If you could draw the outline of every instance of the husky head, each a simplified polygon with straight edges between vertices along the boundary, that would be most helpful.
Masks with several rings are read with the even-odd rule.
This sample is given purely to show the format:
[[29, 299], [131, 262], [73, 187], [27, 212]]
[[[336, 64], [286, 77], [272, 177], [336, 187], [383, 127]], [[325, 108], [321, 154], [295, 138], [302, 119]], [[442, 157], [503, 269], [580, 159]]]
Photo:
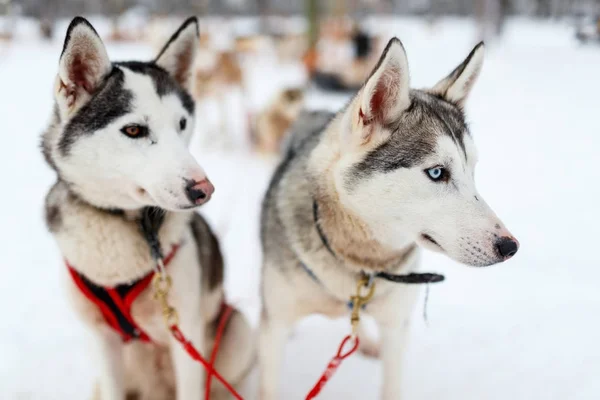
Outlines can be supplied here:
[[409, 88], [409, 72], [406, 54], [400, 41], [395, 38], [389, 42], [378, 64], [360, 91], [338, 118], [340, 151], [339, 158], [333, 169], [335, 185], [343, 205], [364, 220], [378, 241], [391, 247], [399, 247], [398, 238], [406, 238], [432, 250], [444, 253], [455, 260], [472, 266], [487, 266], [503, 261], [513, 256], [518, 249], [519, 243], [510, 233], [477, 191], [474, 178], [477, 155], [471, 132], [466, 124], [463, 107], [482, 67], [484, 51], [483, 42], [476, 46], [463, 63], [431, 89], [414, 91]]
[[155, 206], [174, 211], [190, 208], [207, 202], [214, 189], [201, 168], [187, 149], [194, 127], [194, 101], [187, 91], [191, 86], [192, 67], [199, 40], [197, 18], [190, 18], [176, 31], [154, 60], [149, 62], [111, 62], [101, 39], [87, 20], [77, 16], [69, 26], [61, 55], [54, 88], [55, 104], [54, 118], [50, 128], [44, 135], [42, 144], [47, 161], [76, 194], [94, 205], [104, 208], [137, 209], [146, 206]]

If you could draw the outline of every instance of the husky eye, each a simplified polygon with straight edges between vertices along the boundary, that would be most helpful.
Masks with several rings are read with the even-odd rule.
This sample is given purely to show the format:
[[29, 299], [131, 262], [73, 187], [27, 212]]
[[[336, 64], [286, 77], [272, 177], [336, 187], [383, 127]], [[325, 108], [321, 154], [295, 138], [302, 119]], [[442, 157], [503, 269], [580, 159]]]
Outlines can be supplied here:
[[127, 136], [133, 138], [137, 138], [144, 137], [148, 135], [148, 129], [147, 127], [135, 124], [131, 124], [126, 126], [121, 129], [121, 132], [125, 134]]
[[182, 117], [179, 122], [179, 126], [181, 131], [185, 130], [187, 123], [187, 121], [185, 117]]
[[449, 177], [449, 174], [446, 169], [442, 167], [436, 166], [437, 167], [430, 168], [426, 170], [425, 171], [428, 176], [431, 180], [436, 182], [439, 181], [447, 181]]

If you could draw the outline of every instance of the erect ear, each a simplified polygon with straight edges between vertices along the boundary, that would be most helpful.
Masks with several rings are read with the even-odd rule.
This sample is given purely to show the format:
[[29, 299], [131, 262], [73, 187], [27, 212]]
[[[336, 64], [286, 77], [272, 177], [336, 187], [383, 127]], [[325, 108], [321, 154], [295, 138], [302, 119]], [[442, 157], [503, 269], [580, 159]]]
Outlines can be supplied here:
[[465, 60], [445, 78], [436, 84], [430, 91], [441, 96], [445, 99], [462, 107], [464, 104], [482, 68], [484, 56], [484, 43], [480, 41], [474, 48]]
[[64, 111], [71, 111], [86, 102], [99, 86], [105, 75], [111, 71], [111, 65], [104, 44], [95, 30], [87, 20], [81, 17], [77, 17], [72, 20], [68, 28], [59, 63], [59, 69], [57, 81], [57, 95], [59, 99], [59, 104]]
[[388, 43], [379, 61], [364, 86], [360, 95], [359, 121], [364, 125], [368, 125], [373, 122], [385, 123], [394, 121], [410, 104], [409, 91], [409, 75], [407, 57], [403, 46], [399, 39], [394, 37]]
[[192, 68], [197, 50], [199, 46], [199, 37], [198, 22], [196, 17], [189, 17], [182, 25], [171, 37], [159, 53], [154, 62], [164, 69], [183, 87], [187, 89], [191, 88], [192, 75]]

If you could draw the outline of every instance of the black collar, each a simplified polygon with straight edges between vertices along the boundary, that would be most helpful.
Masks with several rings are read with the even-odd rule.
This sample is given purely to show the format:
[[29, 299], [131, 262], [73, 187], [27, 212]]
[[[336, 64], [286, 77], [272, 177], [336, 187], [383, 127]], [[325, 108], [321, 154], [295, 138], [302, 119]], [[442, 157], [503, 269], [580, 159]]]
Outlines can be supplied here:
[[330, 246], [329, 241], [323, 231], [321, 226], [319, 222], [319, 214], [318, 205], [317, 201], [313, 199], [313, 220], [319, 236], [322, 242], [325, 247], [334, 258], [338, 258], [333, 250]]
[[[397, 274], [393, 274], [385, 272], [377, 272], [373, 274], [369, 274], [364, 272], [362, 273], [368, 276], [371, 275], [376, 278], [384, 279], [392, 282], [410, 284], [424, 284], [441, 282], [445, 280], [444, 276], [440, 274], [430, 273], [419, 273]], [[340, 259], [333, 250], [330, 245], [329, 241], [322, 228], [319, 222], [319, 210], [317, 201], [313, 197], [313, 219], [318, 235], [324, 246], [332, 256], [338, 260]], [[304, 269], [311, 272], [310, 274], [313, 279], [317, 279], [316, 275], [304, 264]]]

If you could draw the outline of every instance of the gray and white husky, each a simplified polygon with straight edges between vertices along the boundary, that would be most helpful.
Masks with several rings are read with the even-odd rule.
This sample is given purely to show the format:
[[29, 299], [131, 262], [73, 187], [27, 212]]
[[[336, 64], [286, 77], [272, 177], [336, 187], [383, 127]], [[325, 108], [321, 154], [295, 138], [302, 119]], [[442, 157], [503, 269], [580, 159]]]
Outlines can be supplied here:
[[[187, 149], [194, 127], [194, 103], [188, 91], [192, 82], [192, 67], [198, 43], [198, 22], [191, 17], [178, 29], [152, 62], [111, 62], [101, 39], [87, 20], [77, 16], [69, 26], [60, 59], [54, 89], [55, 107], [51, 123], [42, 139], [43, 154], [59, 177], [46, 198], [46, 222], [67, 262], [79, 274], [98, 287], [111, 288], [137, 281], [151, 273], [155, 264], [150, 256], [149, 248], [138, 227], [141, 210], [149, 206], [160, 208], [165, 214], [158, 235], [165, 253], [173, 246], [180, 245], [166, 268], [173, 279], [169, 300], [178, 310], [181, 330], [204, 355], [211, 349], [223, 297], [223, 265], [218, 243], [209, 226], [193, 209], [209, 200], [214, 189], [204, 172]], [[164, 324], [161, 310], [148, 287], [136, 298], [131, 307], [132, 320], [153, 340], [151, 344], [136, 341], [124, 344], [120, 335], [110, 328], [97, 306], [87, 299], [64, 268], [64, 275], [72, 303], [80, 317], [91, 329], [96, 366], [100, 374], [95, 397], [105, 399], [125, 399], [126, 395], [144, 399], [183, 399], [200, 399], [203, 393], [203, 367], [189, 357], [177, 341], [172, 338]], [[243, 316], [237, 310], [228, 323], [215, 368], [233, 384], [239, 383], [250, 367], [254, 352], [251, 332]]]
[[[353, 99], [323, 127], [315, 129], [309, 118], [324, 119], [322, 114], [300, 116], [305, 132], [296, 132], [287, 155], [275, 173], [263, 203], [262, 218], [263, 271], [262, 282], [263, 304], [259, 343], [260, 393], [263, 400], [276, 398], [284, 345], [293, 323], [302, 317], [316, 313], [337, 317], [350, 314], [346, 304], [355, 291], [359, 277], [383, 271], [393, 274], [410, 273], [418, 268], [418, 246], [442, 253], [459, 262], [474, 266], [487, 266], [507, 260], [516, 253], [519, 245], [475, 188], [474, 175], [477, 155], [473, 139], [465, 122], [463, 107], [482, 67], [484, 50], [483, 44], [477, 45], [462, 64], [432, 88], [424, 90], [410, 89], [407, 58], [402, 43], [394, 37], [388, 44], [373, 72]], [[382, 396], [386, 399], [400, 398], [401, 357], [407, 334], [408, 322], [419, 288], [375, 278], [375, 295], [364, 311], [374, 317], [380, 329], [380, 344], [368, 339], [359, 327], [362, 351], [373, 356], [381, 355], [384, 366]]]

